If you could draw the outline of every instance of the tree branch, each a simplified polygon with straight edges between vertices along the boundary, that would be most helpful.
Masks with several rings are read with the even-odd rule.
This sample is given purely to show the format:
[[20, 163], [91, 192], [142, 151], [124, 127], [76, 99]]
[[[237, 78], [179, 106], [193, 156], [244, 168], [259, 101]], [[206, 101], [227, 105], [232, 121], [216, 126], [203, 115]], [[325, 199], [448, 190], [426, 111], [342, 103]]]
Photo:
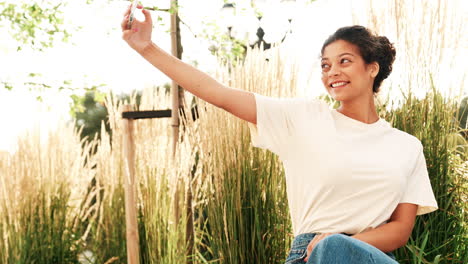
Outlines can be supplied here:
[[196, 39], [197, 38], [199, 37], [192, 31], [191, 27], [180, 18], [180, 15], [179, 18], [180, 22], [186, 26]]
[[[154, 7], [145, 7], [146, 10], [162, 12], [170, 12], [170, 9], [161, 9]], [[185, 25], [189, 30], [195, 38], [198, 38], [197, 34], [194, 33], [190, 26], [181, 19], [180, 16], [178, 16], [181, 23]]]
[[154, 11], [163, 12], [168, 12], [171, 10], [169, 9], [160, 9], [156, 7], [145, 7], [146, 10]]

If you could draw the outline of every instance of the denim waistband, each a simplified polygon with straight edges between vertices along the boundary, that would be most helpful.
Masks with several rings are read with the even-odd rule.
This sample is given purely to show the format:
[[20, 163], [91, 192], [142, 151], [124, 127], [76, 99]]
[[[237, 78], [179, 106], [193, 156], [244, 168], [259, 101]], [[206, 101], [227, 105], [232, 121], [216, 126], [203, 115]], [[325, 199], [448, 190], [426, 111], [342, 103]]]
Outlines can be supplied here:
[[295, 237], [292, 244], [291, 248], [293, 249], [297, 249], [307, 247], [307, 246], [310, 242], [317, 234], [318, 233], [304, 233]]
[[[291, 249], [296, 249], [300, 248], [307, 247], [310, 242], [315, 236], [321, 234], [319, 233], [302, 233], [304, 234], [300, 234], [295, 237], [294, 238]], [[349, 234], [345, 233], [341, 233], [341, 234], [349, 236], [352, 236]]]
[[[321, 234], [319, 233], [302, 233], [304, 234], [297, 235], [294, 239], [291, 248], [291, 253], [300, 253], [304, 252], [307, 248], [307, 247], [310, 242], [315, 236]], [[393, 252], [384, 253], [394, 260], [396, 259], [394, 254], [393, 253]], [[351, 236], [351, 234], [343, 233], [340, 234]]]

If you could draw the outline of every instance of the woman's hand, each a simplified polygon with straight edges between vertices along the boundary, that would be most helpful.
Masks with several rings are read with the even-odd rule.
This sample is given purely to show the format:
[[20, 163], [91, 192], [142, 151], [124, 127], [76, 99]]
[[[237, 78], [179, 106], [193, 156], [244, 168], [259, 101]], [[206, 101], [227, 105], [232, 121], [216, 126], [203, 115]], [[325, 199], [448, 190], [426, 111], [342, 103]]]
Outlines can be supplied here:
[[136, 7], [143, 10], [142, 11], [145, 17], [145, 21], [140, 21], [136, 19], [133, 19], [132, 23], [130, 28], [127, 27], [131, 6], [128, 7], [124, 15], [124, 19], [121, 23], [121, 27], [123, 32], [123, 38], [129, 45], [131, 47], [138, 52], [142, 53], [145, 48], [153, 42], [151, 42], [152, 26], [152, 19], [149, 11], [144, 9], [140, 4]]
[[314, 237], [308, 245], [307, 248], [307, 254], [305, 260], [304, 258], [304, 262], [307, 262], [311, 253], [316, 245], [323, 239], [328, 236], [337, 233], [324, 233], [326, 234], [321, 234], [314, 236]]

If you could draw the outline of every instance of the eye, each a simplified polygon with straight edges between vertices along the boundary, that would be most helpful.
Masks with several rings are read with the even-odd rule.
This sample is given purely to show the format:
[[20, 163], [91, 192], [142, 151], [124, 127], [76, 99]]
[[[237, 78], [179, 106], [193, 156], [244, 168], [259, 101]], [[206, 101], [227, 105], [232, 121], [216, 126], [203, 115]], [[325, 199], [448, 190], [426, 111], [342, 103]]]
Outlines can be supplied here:
[[348, 59], [345, 58], [341, 59], [341, 63], [350, 62], [352, 62]]
[[321, 64], [321, 67], [323, 70], [329, 68], [330, 66], [329, 65], [324, 63], [325, 64]]

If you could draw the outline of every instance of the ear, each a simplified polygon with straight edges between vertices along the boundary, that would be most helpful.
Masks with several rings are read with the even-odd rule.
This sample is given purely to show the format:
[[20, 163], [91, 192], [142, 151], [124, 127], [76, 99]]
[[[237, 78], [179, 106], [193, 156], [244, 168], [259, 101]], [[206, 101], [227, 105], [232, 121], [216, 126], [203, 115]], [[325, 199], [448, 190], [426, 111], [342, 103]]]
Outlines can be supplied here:
[[369, 70], [372, 78], [374, 78], [378, 75], [379, 71], [380, 68], [378, 63], [377, 62], [373, 62], [369, 64], [368, 67]]

